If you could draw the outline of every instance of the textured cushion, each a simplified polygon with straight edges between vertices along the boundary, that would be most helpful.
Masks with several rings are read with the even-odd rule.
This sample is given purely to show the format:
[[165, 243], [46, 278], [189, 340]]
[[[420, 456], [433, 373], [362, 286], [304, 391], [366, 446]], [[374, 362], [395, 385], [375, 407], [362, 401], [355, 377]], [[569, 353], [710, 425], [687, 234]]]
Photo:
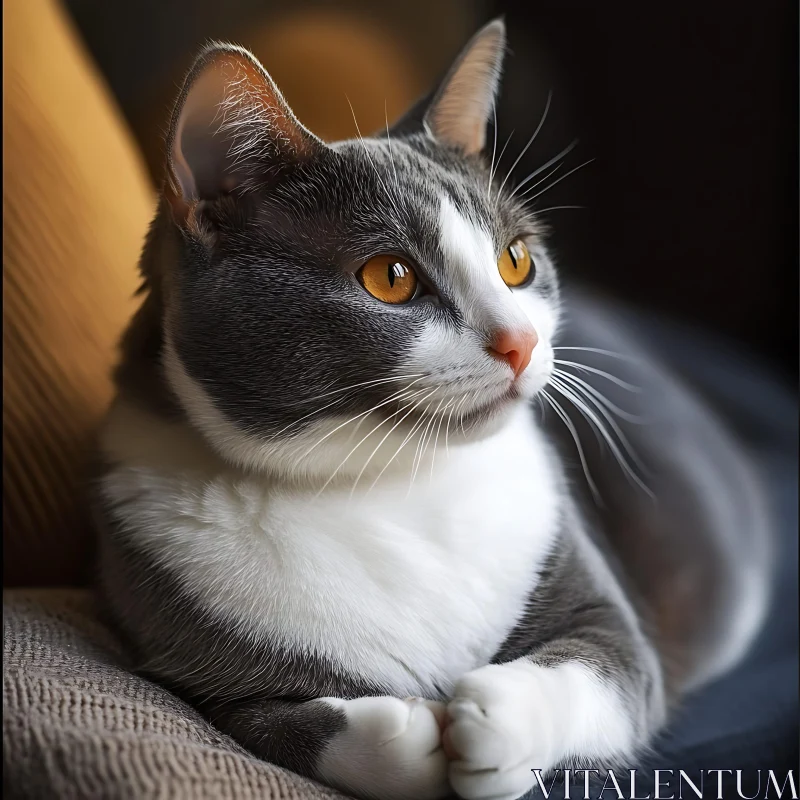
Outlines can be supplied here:
[[4, 235], [3, 239], [4, 449], [3, 500], [4, 585], [74, 583], [87, 575], [90, 534], [83, 494], [85, 456], [95, 427], [111, 396], [110, 371], [116, 339], [133, 310], [137, 259], [155, 200], [135, 148], [121, 118], [59, 7], [51, 0], [5, 0], [4, 5]]
[[84, 590], [12, 590], [4, 592], [3, 795], [7, 798], [147, 798], [266, 800], [343, 798], [341, 794], [250, 756], [230, 739], [218, 732], [187, 705], [159, 687], [127, 671], [120, 644], [96, 616], [91, 596]]

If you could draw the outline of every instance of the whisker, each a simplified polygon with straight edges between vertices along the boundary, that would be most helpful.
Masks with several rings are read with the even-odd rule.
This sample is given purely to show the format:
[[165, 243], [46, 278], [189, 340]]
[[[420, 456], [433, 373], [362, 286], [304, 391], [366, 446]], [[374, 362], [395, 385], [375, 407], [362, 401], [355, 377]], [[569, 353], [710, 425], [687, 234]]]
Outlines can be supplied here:
[[555, 210], [580, 209], [585, 209], [585, 206], [577, 205], [561, 205], [557, 206], [552, 206], [542, 209], [535, 209], [533, 213], [536, 214], [543, 214]]
[[510, 197], [514, 197], [520, 189], [539, 174], [564, 157], [578, 144], [578, 140], [576, 139], [555, 156], [532, 172], [515, 187], [511, 192]]
[[555, 375], [573, 385], [575, 389], [583, 392], [587, 392], [611, 411], [632, 424], [647, 424], [643, 417], [634, 415], [622, 409], [611, 401], [587, 382], [581, 378], [556, 368], [554, 371]]
[[[463, 435], [466, 439], [467, 435], [464, 425], [464, 410], [462, 410], [459, 417], [459, 424]], [[469, 401], [471, 401], [473, 397], [477, 397], [477, 392], [473, 391], [468, 394]]]
[[434, 480], [433, 479], [436, 451], [437, 446], [442, 424], [444, 420], [444, 414], [454, 401], [452, 398], [444, 408], [440, 417], [434, 441], [432, 456], [430, 475], [430, 481]]
[[387, 101], [385, 100], [384, 104], [385, 108], [385, 117], [387, 138], [391, 162], [394, 175], [396, 188], [398, 192], [400, 191], [399, 182], [396, 170], [396, 168], [393, 156], [393, 152], [389, 128], [388, 119]]
[[564, 366], [571, 366], [579, 370], [588, 371], [606, 378], [622, 388], [635, 393], [639, 393], [642, 391], [641, 387], [636, 386], [625, 381], [607, 372], [591, 366], [575, 362], [558, 359], [553, 359], [554, 363]]
[[394, 201], [375, 164], [360, 130], [352, 104], [347, 95], [345, 95], [346, 98], [350, 107], [360, 142], [381, 186], [386, 193], [387, 197], [390, 201], [398, 214], [399, 216], [399, 209]]
[[384, 383], [393, 382], [415, 378], [423, 377], [425, 373], [414, 373], [416, 374], [401, 375], [393, 376], [365, 381], [336, 389], [301, 401], [303, 403], [313, 402], [338, 393], [348, 392], [354, 389], [377, 385]]
[[[553, 377], [553, 384], [561, 393], [572, 400], [580, 410], [580, 404], [587, 409], [591, 407], [585, 406], [583, 401], [590, 403], [595, 407], [616, 434], [620, 443], [635, 464], [641, 469], [642, 473], [649, 476], [650, 472], [637, 455], [631, 444], [618, 425], [599, 401], [587, 395], [580, 394], [577, 386], [564, 383], [562, 379]], [[610, 435], [606, 429], [602, 433], [604, 439], [608, 442]]]
[[492, 105], [493, 123], [493, 146], [489, 177], [487, 189], [487, 200], [490, 200], [491, 196], [491, 190], [495, 166], [495, 159], [497, 143], [497, 126], [496, 105], [496, 101], [493, 101]]
[[[533, 190], [536, 187], [540, 185], [548, 180], [563, 168], [564, 163], [565, 162], [561, 161], [552, 169], [548, 172], [539, 180], [534, 183], [529, 187], [527, 191]], [[511, 195], [513, 197], [515, 193], [516, 189]]]
[[[415, 377], [422, 377], [422, 374], [407, 376], [400, 376], [389, 378], [370, 381], [365, 382], [333, 391], [301, 402], [305, 403], [325, 398], [327, 396], [344, 392], [349, 392], [358, 387], [369, 385], [377, 385], [382, 383], [393, 382]], [[327, 404], [291, 422], [270, 436], [266, 441], [271, 442], [282, 434], [303, 421], [327, 409], [344, 401], [346, 397], [340, 397]]]
[[[403, 441], [389, 460], [381, 470], [367, 491], [368, 494], [377, 483], [380, 478], [389, 466], [399, 454], [405, 446], [411, 439], [417, 430], [425, 421], [425, 417], [421, 416], [419, 420], [416, 421]], [[422, 398], [415, 407], [416, 410], [427, 398]]]
[[[526, 202], [530, 203], [531, 202], [551, 189], [556, 185], [580, 169], [593, 162], [596, 159], [592, 158], [572, 169], [555, 180], [544, 189], [530, 197]], [[532, 187], [521, 194], [520, 197], [525, 197], [533, 187]]]
[[439, 412], [444, 402], [445, 398], [442, 398], [431, 416], [432, 423], [429, 427], [431, 432], [429, 433], [426, 427], [426, 437], [425, 445], [418, 464], [417, 467], [419, 467], [426, 454], [428, 445], [429, 445], [432, 437], [433, 437], [436, 426], [437, 416], [440, 421]]
[[362, 412], [355, 416], [338, 425], [332, 430], [326, 434], [298, 458], [299, 463], [324, 441], [345, 426], [363, 417], [396, 400], [401, 399], [409, 390], [412, 385], [422, 379], [420, 378], [410, 383], [406, 388], [395, 393], [385, 400], [375, 405], [366, 411]]
[[331, 402], [291, 422], [269, 437], [266, 441], [271, 442], [281, 435], [308, 418], [320, 413], [333, 406], [342, 403], [347, 397], [340, 397], [335, 399]]
[[533, 398], [537, 404], [540, 416], [540, 421], [544, 421], [545, 408], [544, 407], [541, 395], [538, 392]]
[[604, 355], [633, 363], [643, 363], [643, 359], [627, 355], [604, 349], [592, 347], [574, 346], [557, 346], [551, 348], [554, 350], [570, 350], [585, 351]]
[[429, 440], [428, 434], [430, 430], [432, 436], [432, 428], [436, 421], [436, 415], [444, 399], [442, 399], [437, 407], [436, 411], [430, 416], [430, 420], [426, 426], [420, 440], [415, 458], [411, 479], [408, 492], [410, 493], [415, 481], [416, 476], [425, 454]]
[[[418, 401], [415, 401], [401, 409], [410, 408], [389, 430], [374, 449], [362, 467], [356, 478], [350, 493], [351, 499], [360, 480], [372, 459], [390, 435], [419, 405], [436, 392], [436, 387]], [[424, 389], [419, 392], [423, 393], [427, 390]]]
[[491, 200], [491, 187], [496, 176], [496, 169], [498, 169], [501, 162], [504, 154], [515, 132], [515, 129], [512, 130], [505, 142], [503, 147], [497, 160], [495, 167], [495, 172], [490, 173], [490, 179], [489, 192], [487, 196], [487, 200]]
[[[575, 402], [570, 398], [566, 394], [562, 389], [562, 384], [559, 383], [558, 379], [553, 376], [550, 381], [551, 385], [564, 396], [564, 400], [570, 400], [573, 406], [575, 406], [585, 419], [586, 416]], [[606, 441], [602, 433], [593, 425], [589, 424], [589, 429], [593, 435], [601, 452], [606, 446]]]
[[583, 448], [580, 442], [576, 428], [570, 418], [553, 397], [550, 396], [545, 389], [542, 389], [541, 394], [565, 425], [570, 433], [575, 444], [586, 480], [592, 494], [596, 502], [599, 506], [604, 507], [602, 499], [590, 472]]
[[[578, 387], [573, 384], [570, 390], [576, 393], [576, 398], [583, 398], [594, 406], [611, 427], [614, 433], [616, 433], [620, 443], [633, 462], [641, 471], [646, 476], [650, 478], [652, 474], [648, 468], [642, 461], [628, 439], [613, 418], [598, 400], [588, 396], [578, 394]], [[559, 381], [562, 387], [559, 391], [565, 393], [563, 389], [564, 385], [562, 381]], [[604, 438], [608, 440], [608, 432], [604, 431]]]
[[[410, 403], [407, 405], [403, 406], [391, 415], [377, 423], [349, 452], [328, 478], [318, 492], [318, 497], [330, 483], [357, 449], [381, 427], [388, 422], [395, 416], [414, 403]], [[427, 390], [423, 389], [412, 393], [403, 399], [404, 401], [414, 397], [426, 391]]]
[[547, 99], [544, 111], [538, 125], [533, 134], [512, 165], [508, 172], [497, 193], [498, 198], [501, 194], [503, 189], [511, 174], [532, 144], [545, 122], [550, 106], [552, 98], [552, 90], [549, 90]]
[[[591, 408], [584, 403], [577, 395], [563, 384], [554, 379], [553, 385], [561, 394], [571, 401], [576, 408], [591, 422], [597, 427], [617, 461], [624, 471], [651, 499], [655, 499], [655, 495], [630, 466], [625, 456], [620, 450], [617, 444], [605, 428]], [[615, 428], [619, 436], [619, 429], [606, 413], [606, 418]], [[636, 463], [641, 464], [634, 453], [629, 453]], [[627, 442], [623, 436], [621, 440]]]
[[449, 429], [452, 422], [453, 415], [460, 405], [465, 400], [462, 397], [461, 401], [456, 402], [451, 409], [446, 426], [445, 435], [445, 446], [447, 458], [449, 459]]

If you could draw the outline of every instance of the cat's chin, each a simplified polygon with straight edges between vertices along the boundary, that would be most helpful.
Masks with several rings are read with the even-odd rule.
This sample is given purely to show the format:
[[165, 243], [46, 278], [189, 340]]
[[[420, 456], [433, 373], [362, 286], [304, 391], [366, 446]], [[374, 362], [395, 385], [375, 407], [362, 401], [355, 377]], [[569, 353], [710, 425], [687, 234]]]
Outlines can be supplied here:
[[520, 407], [527, 403], [531, 400], [513, 385], [507, 392], [483, 405], [472, 410], [464, 416], [462, 435], [467, 442], [482, 440], [493, 435], [509, 424]]

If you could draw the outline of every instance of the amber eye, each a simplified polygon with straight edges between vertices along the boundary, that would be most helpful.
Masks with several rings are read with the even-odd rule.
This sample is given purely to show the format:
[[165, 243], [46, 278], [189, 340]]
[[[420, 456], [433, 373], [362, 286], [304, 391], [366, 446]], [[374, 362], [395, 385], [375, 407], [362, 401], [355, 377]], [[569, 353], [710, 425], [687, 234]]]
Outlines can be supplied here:
[[515, 287], [522, 285], [527, 281], [534, 271], [534, 266], [528, 250], [524, 242], [520, 239], [516, 239], [505, 249], [498, 262], [498, 267], [501, 277], [508, 286]]
[[382, 302], [393, 304], [400, 304], [405, 303], [413, 299], [417, 291], [418, 279], [414, 269], [402, 259], [391, 255], [380, 255], [372, 258], [361, 267], [357, 274], [358, 279], [367, 292]]

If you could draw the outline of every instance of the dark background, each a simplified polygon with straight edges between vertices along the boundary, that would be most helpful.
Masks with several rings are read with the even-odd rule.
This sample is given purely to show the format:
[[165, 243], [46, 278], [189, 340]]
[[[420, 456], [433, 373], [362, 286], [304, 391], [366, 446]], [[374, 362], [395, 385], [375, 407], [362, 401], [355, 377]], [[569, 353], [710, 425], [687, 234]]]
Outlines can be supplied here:
[[545, 126], [514, 172], [519, 180], [577, 138], [579, 142], [555, 178], [593, 157], [594, 161], [553, 187], [536, 201], [538, 208], [577, 204], [586, 208], [547, 211], [562, 274], [649, 309], [682, 319], [724, 337], [794, 381], [797, 375], [798, 221], [797, 3], [775, 0], [747, 3], [713, 0], [660, 4], [629, 0], [486, 0], [415, 0], [398, 4], [350, 0], [340, 3], [195, 0], [71, 0], [67, 4], [137, 136], [156, 181], [161, 159], [161, 139], [170, 103], [196, 48], [209, 38], [229, 38], [253, 49], [276, 79], [302, 120], [326, 139], [355, 134], [344, 92], [352, 99], [362, 130], [381, 127], [385, 103], [390, 120], [439, 75], [471, 33], [492, 16], [505, 13], [511, 50], [498, 115], [498, 150], [514, 130], [500, 169], [508, 169], [539, 122], [550, 89], [554, 94]]

